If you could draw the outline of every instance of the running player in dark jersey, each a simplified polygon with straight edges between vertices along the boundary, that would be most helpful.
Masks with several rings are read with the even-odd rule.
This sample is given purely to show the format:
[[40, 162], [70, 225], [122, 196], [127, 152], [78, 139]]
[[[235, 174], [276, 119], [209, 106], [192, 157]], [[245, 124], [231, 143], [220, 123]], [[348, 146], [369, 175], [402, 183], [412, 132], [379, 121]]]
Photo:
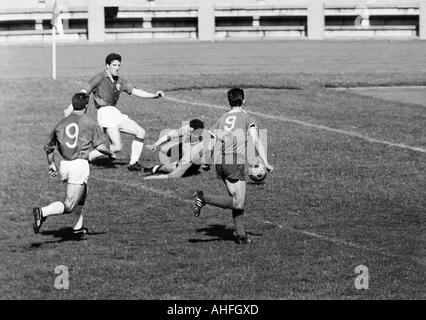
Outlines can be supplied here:
[[87, 233], [87, 229], [83, 228], [83, 208], [87, 194], [87, 183], [90, 172], [88, 161], [89, 153], [94, 147], [105, 155], [113, 155], [107, 146], [108, 144], [107, 138], [100, 127], [95, 121], [85, 114], [87, 110], [89, 98], [87, 94], [83, 93], [78, 93], [73, 96], [72, 101], [73, 111], [69, 116], [63, 119], [54, 127], [44, 148], [46, 152], [49, 168], [49, 174], [53, 177], [57, 175], [58, 170], [55, 163], [54, 152], [56, 147], [62, 158], [60, 165], [60, 174], [63, 181], [67, 184], [65, 200], [54, 202], [45, 207], [35, 207], [33, 210], [34, 222], [33, 227], [35, 233], [39, 233], [42, 224], [48, 216], [74, 212], [77, 220], [73, 228], [73, 234], [82, 234]]
[[213, 159], [216, 169], [217, 177], [223, 180], [226, 186], [229, 196], [221, 196], [205, 194], [201, 191], [197, 191], [194, 196], [195, 201], [193, 208], [194, 215], [198, 217], [203, 206], [208, 204], [223, 208], [228, 208], [232, 210], [233, 218], [235, 229], [235, 241], [240, 244], [250, 243], [251, 239], [248, 238], [244, 228], [244, 209], [246, 190], [245, 171], [247, 136], [250, 136], [257, 151], [260, 158], [269, 172], [273, 172], [273, 167], [267, 162], [267, 155], [263, 145], [259, 139], [257, 127], [255, 121], [242, 107], [244, 104], [244, 91], [239, 88], [233, 88], [227, 92], [228, 101], [232, 109], [220, 117], [210, 131], [213, 141], [211, 148], [213, 148]]
[[[142, 170], [139, 160], [143, 150], [145, 134], [145, 130], [134, 121], [117, 109], [116, 106], [121, 92], [125, 92], [130, 95], [134, 95], [141, 98], [146, 98], [150, 99], [164, 97], [163, 91], [158, 91], [154, 94], [136, 88], [133, 84], [119, 76], [119, 72], [121, 65], [121, 55], [114, 53], [110, 53], [106, 58], [105, 63], [106, 65], [105, 70], [93, 77], [81, 91], [89, 94], [93, 93], [94, 104], [97, 109], [97, 119], [100, 126], [105, 129], [112, 143], [110, 147], [111, 151], [115, 153], [121, 151], [122, 147], [121, 132], [132, 135], [136, 138], [132, 141], [130, 159], [128, 169], [131, 171], [138, 171]], [[93, 150], [90, 154], [89, 160], [91, 161], [102, 155], [99, 151]], [[63, 113], [66, 117], [72, 109], [70, 105]]]

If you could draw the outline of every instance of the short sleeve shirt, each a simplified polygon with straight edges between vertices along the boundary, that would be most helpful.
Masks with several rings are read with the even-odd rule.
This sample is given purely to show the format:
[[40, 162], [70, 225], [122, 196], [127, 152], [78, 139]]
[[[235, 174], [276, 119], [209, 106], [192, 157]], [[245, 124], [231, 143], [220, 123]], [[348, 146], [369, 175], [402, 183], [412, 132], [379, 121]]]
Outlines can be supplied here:
[[247, 139], [247, 133], [249, 128], [256, 125], [256, 120], [243, 109], [232, 109], [219, 118], [209, 131], [217, 138], [222, 155], [233, 155], [238, 159], [244, 162], [245, 158]]
[[93, 93], [93, 98], [97, 109], [104, 106], [116, 106], [121, 92], [125, 92], [130, 95], [135, 87], [132, 83], [120, 77], [114, 77], [112, 82], [110, 77], [106, 71], [103, 71], [92, 78], [87, 84], [84, 88], [88, 94]]
[[43, 148], [48, 152], [53, 152], [56, 146], [61, 156], [66, 160], [88, 159], [89, 151], [101, 144], [107, 144], [108, 143], [105, 135], [100, 127], [93, 119], [86, 115], [81, 115], [71, 114], [70, 116], [63, 119], [57, 124], [50, 134], [47, 142]]

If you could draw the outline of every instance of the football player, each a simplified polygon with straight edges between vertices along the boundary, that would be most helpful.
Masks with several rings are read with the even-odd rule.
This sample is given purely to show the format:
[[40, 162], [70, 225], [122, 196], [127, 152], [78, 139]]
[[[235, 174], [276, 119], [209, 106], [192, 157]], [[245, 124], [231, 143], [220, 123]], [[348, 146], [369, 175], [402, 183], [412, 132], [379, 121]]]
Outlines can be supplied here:
[[[122, 147], [121, 132], [132, 135], [136, 138], [132, 141], [130, 160], [128, 168], [131, 171], [141, 171], [142, 167], [139, 162], [143, 150], [145, 134], [145, 130], [126, 115], [120, 112], [116, 107], [117, 102], [121, 92], [125, 92], [130, 95], [134, 95], [141, 98], [146, 98], [150, 99], [164, 97], [163, 91], [158, 91], [154, 94], [136, 88], [131, 82], [119, 77], [119, 71], [121, 67], [121, 56], [116, 53], [111, 53], [106, 57], [105, 64], [105, 70], [93, 77], [81, 91], [89, 94], [93, 93], [94, 104], [97, 109], [97, 119], [100, 126], [105, 130], [111, 141], [111, 150], [115, 153], [121, 151]], [[91, 161], [102, 155], [99, 151], [93, 150], [90, 154], [89, 161]], [[64, 112], [65, 117], [73, 110], [71, 104]]]
[[244, 208], [246, 192], [245, 171], [245, 166], [247, 137], [249, 136], [267, 170], [272, 173], [273, 168], [268, 162], [265, 149], [259, 138], [256, 122], [242, 107], [244, 106], [244, 91], [239, 88], [233, 88], [226, 93], [231, 110], [221, 116], [210, 130], [212, 140], [210, 146], [214, 150], [213, 154], [217, 177], [223, 180], [229, 195], [215, 195], [205, 194], [200, 190], [195, 193], [194, 198], [193, 212], [196, 217], [200, 215], [202, 207], [208, 204], [219, 207], [231, 209], [235, 228], [234, 234], [236, 243], [241, 244], [251, 243], [252, 241], [247, 235], [244, 228]]
[[[198, 173], [203, 161], [204, 151], [203, 137], [204, 129], [204, 122], [198, 119], [193, 119], [178, 129], [169, 131], [152, 144], [145, 147], [154, 153], [159, 147], [159, 157], [161, 163], [148, 168], [144, 168], [144, 171], [153, 174], [144, 178], [147, 179], [155, 179], [178, 178]], [[203, 164], [203, 169], [207, 170], [210, 168], [208, 164]]]
[[39, 233], [41, 227], [43, 223], [49, 216], [65, 214], [71, 213], [75, 213], [77, 219], [73, 229], [73, 234], [82, 234], [87, 233], [87, 229], [83, 227], [83, 208], [88, 193], [87, 184], [90, 172], [88, 160], [90, 150], [94, 148], [103, 154], [110, 156], [113, 154], [108, 147], [108, 141], [102, 130], [94, 120], [85, 114], [87, 110], [89, 100], [89, 96], [84, 93], [78, 93], [73, 96], [72, 101], [73, 110], [69, 116], [61, 120], [54, 128], [51, 132], [48, 141], [44, 146], [47, 156], [49, 174], [54, 177], [58, 174], [58, 170], [55, 162], [54, 151], [56, 147], [63, 159], [60, 162], [59, 171], [63, 182], [67, 183], [66, 188], [66, 192], [64, 201], [56, 201], [44, 207], [34, 207], [33, 212], [34, 221], [33, 228], [35, 233]]

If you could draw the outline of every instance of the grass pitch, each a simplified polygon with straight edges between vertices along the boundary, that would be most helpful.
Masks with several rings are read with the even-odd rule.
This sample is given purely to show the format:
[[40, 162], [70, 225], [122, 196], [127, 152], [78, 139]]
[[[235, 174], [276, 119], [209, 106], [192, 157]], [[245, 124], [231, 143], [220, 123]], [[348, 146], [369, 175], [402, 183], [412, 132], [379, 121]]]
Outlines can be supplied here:
[[[424, 299], [426, 257], [425, 190], [426, 109], [419, 105], [363, 96], [352, 92], [332, 91], [329, 87], [371, 85], [423, 85], [426, 74], [425, 42], [403, 41], [344, 42], [267, 41], [259, 42], [176, 43], [81, 45], [58, 46], [58, 81], [50, 80], [50, 46], [0, 47], [0, 55], [5, 58], [0, 78], [3, 96], [0, 102], [1, 159], [0, 298], [11, 299]], [[123, 54], [122, 75], [147, 91], [164, 90], [170, 99], [144, 100], [122, 94], [117, 106], [147, 130], [146, 142], [154, 142], [162, 129], [180, 127], [181, 121], [203, 116], [208, 127], [226, 110], [226, 90], [233, 85], [246, 88], [246, 109], [255, 113], [261, 128], [268, 128], [268, 155], [275, 169], [263, 185], [248, 184], [245, 227], [255, 242], [250, 246], [239, 246], [233, 243], [231, 213], [207, 206], [197, 220], [191, 212], [192, 195], [198, 188], [218, 195], [227, 192], [213, 171], [178, 180], [143, 181], [141, 174], [129, 172], [126, 167], [131, 139], [125, 136], [121, 159], [113, 166], [100, 164], [92, 166], [85, 222], [91, 233], [78, 242], [66, 237], [64, 229], [72, 224], [69, 216], [53, 217], [46, 222], [40, 235], [33, 235], [31, 208], [62, 199], [64, 192], [61, 182], [48, 176], [43, 144], [75, 92], [93, 75], [103, 69], [104, 56], [113, 51]], [[59, 265], [68, 266], [71, 284], [68, 290], [54, 289], [55, 269]], [[357, 290], [354, 285], [357, 265], [367, 265], [370, 277], [368, 290]], [[148, 164], [156, 160], [156, 156], [145, 150], [141, 162]], [[89, 112], [94, 118], [95, 110], [92, 104]]]

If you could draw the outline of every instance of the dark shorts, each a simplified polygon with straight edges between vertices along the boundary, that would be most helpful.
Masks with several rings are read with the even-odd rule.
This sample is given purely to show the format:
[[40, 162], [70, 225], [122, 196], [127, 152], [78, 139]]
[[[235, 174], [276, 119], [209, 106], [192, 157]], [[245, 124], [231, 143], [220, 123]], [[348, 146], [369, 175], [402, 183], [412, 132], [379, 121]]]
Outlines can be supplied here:
[[223, 180], [234, 181], [236, 180], [245, 181], [245, 165], [243, 164], [216, 164], [215, 167], [216, 167], [216, 171], [217, 177]]
[[195, 175], [199, 173], [199, 170], [201, 166], [202, 165], [198, 164], [192, 163], [190, 168], [187, 169], [183, 176], [184, 177]]

